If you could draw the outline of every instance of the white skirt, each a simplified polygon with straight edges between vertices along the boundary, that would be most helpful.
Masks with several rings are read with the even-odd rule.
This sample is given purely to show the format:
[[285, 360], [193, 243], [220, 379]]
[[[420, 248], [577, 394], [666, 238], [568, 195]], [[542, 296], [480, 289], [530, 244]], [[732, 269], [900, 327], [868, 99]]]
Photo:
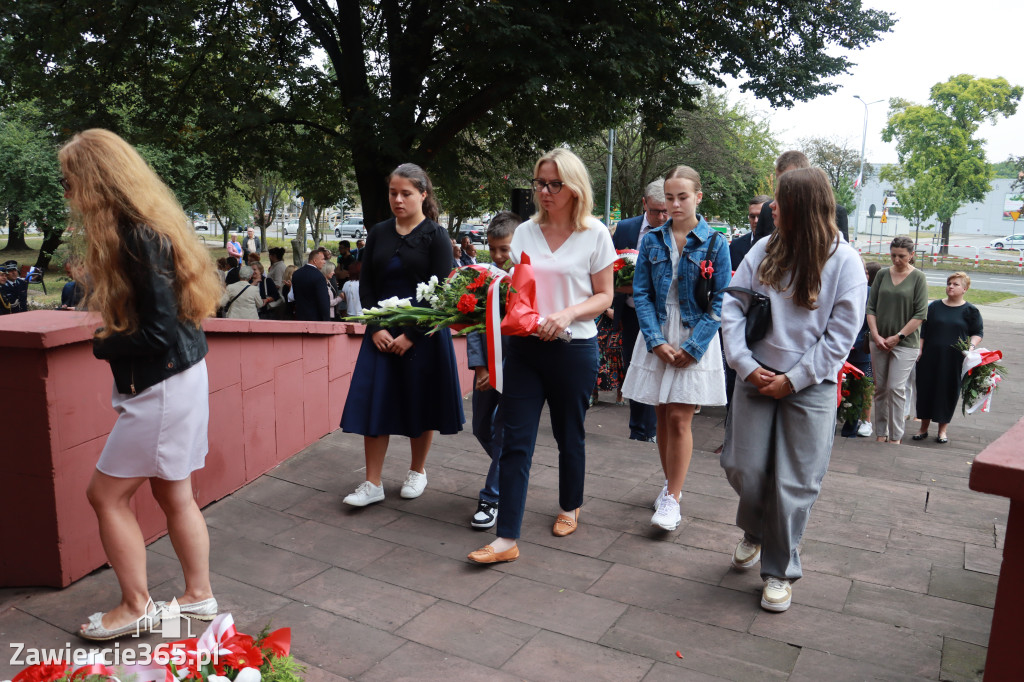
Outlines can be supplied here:
[[119, 393], [115, 385], [112, 394], [112, 406], [119, 415], [96, 465], [100, 472], [116, 478], [153, 477], [173, 481], [187, 479], [193, 471], [203, 467], [208, 449], [209, 393], [207, 366], [204, 359], [195, 365], [135, 395]]
[[[719, 336], [715, 333], [700, 361], [683, 368], [675, 368], [662, 361], [652, 352], [647, 351], [643, 335], [639, 334], [621, 393], [625, 398], [652, 405], [673, 403], [707, 406], [726, 405], [725, 375]], [[665, 338], [674, 349], [678, 349], [689, 337], [692, 330], [682, 325], [678, 302], [670, 290], [669, 302], [666, 307], [667, 319], [663, 325], [662, 332]]]

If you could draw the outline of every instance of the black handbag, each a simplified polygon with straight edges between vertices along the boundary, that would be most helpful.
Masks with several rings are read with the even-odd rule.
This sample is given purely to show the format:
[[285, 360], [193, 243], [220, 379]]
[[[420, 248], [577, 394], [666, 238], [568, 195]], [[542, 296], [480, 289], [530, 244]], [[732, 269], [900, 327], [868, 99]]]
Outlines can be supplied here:
[[720, 242], [725, 240], [717, 231], [713, 231], [711, 239], [714, 243], [714, 249], [706, 260], [702, 260], [700, 264], [700, 274], [697, 279], [695, 285], [695, 301], [702, 311], [707, 314], [711, 309], [711, 300], [713, 296], [712, 286], [712, 279], [714, 271], [713, 266]]
[[770, 328], [771, 324], [771, 300], [768, 296], [744, 287], [730, 286], [721, 290], [725, 292], [739, 292], [749, 294], [752, 300], [746, 312], [745, 321], [745, 337], [748, 348], [758, 341], [762, 340]]

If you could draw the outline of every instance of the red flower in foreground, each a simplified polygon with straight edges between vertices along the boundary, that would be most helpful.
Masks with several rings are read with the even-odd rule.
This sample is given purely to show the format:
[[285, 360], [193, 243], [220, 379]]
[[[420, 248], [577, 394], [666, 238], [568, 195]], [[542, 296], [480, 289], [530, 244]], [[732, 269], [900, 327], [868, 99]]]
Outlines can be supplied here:
[[258, 668], [263, 664], [263, 655], [261, 650], [256, 647], [252, 647], [245, 650], [231, 653], [223, 657], [222, 662], [237, 670], [249, 667]]
[[613, 262], [613, 272], [617, 272], [621, 269], [626, 265], [625, 259], [620, 258]]
[[476, 297], [470, 294], [465, 294], [461, 296], [457, 305], [457, 309], [464, 314], [470, 314], [475, 310], [477, 303]]
[[70, 668], [67, 664], [61, 663], [41, 663], [29, 667], [22, 671], [12, 679], [16, 682], [49, 682], [57, 679], [63, 676]]
[[847, 397], [851, 394], [850, 390], [843, 390], [842, 389], [841, 394], [843, 397]]
[[465, 289], [472, 291], [477, 289], [486, 284], [488, 278], [486, 272], [480, 272], [474, 281], [467, 285]]

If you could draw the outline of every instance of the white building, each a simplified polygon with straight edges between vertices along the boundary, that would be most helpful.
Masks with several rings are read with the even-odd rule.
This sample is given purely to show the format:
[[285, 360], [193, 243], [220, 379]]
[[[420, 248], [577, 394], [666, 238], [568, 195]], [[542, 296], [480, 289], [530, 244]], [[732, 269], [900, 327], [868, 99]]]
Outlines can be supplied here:
[[[1010, 214], [1011, 210], [1024, 210], [1024, 191], [1011, 190], [1012, 179], [996, 179], [991, 182], [992, 188], [983, 201], [962, 206], [951, 221], [951, 233], [999, 236], [1024, 231], [1024, 215], [1014, 224]], [[852, 239], [855, 232], [858, 240], [890, 239], [899, 234], [907, 234], [912, 228], [907, 218], [899, 213], [898, 206], [889, 209], [887, 223], [881, 224], [880, 219], [886, 194], [890, 195], [889, 206], [893, 206], [894, 200], [891, 184], [882, 182], [874, 176], [865, 183], [863, 202], [857, 205], [863, 207], [862, 215], [850, 214], [850, 233]], [[939, 221], [933, 216], [930, 220], [926, 220], [922, 226], [931, 225], [935, 231], [939, 228]], [[875, 204], [875, 214], [873, 220], [869, 215], [869, 206]]]

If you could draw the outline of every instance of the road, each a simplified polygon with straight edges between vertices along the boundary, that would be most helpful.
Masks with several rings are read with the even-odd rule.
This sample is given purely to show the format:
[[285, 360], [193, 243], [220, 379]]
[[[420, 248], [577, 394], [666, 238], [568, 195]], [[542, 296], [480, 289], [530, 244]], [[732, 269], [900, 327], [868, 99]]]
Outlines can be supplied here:
[[[977, 253], [981, 260], [1012, 262], [1017, 263], [1021, 254], [1017, 249], [1009, 249], [997, 250], [988, 246], [997, 237], [993, 235], [968, 235], [952, 234], [950, 238], [950, 245], [949, 252], [951, 256], [973, 259]], [[881, 244], [875, 234], [874, 241], [868, 242], [871, 235], [860, 234], [856, 244], [865, 252], [878, 253], [888, 251], [888, 239]], [[923, 240], [918, 244], [918, 250], [924, 250], [931, 254], [932, 242]]]
[[[1024, 276], [999, 274], [979, 272], [975, 273], [968, 269], [964, 271], [971, 276], [971, 288], [978, 290], [1000, 291], [1012, 293], [1018, 296], [1024, 296]], [[940, 270], [932, 269], [929, 265], [922, 269], [930, 286], [945, 286], [946, 278], [955, 270]]]

